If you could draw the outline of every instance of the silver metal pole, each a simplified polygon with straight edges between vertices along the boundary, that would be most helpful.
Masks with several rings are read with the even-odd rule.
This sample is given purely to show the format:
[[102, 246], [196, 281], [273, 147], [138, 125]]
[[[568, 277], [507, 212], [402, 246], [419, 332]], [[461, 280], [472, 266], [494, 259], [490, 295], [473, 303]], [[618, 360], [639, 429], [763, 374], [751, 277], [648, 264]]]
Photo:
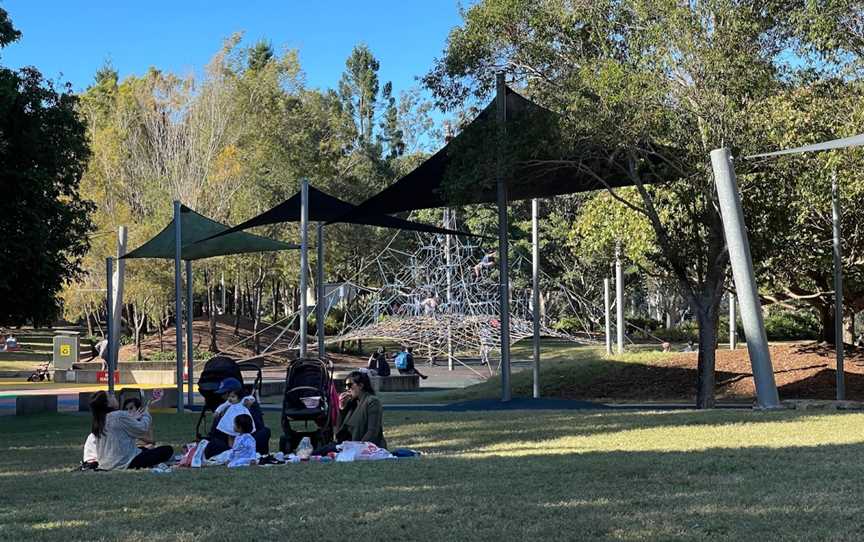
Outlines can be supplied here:
[[757, 404], [762, 408], [779, 408], [780, 404], [771, 361], [760, 302], [758, 297], [745, 221], [730, 151], [727, 147], [711, 151], [711, 158], [718, 198], [740, 311], [757, 392]]
[[316, 315], [318, 346], [318, 357], [323, 360], [326, 356], [325, 335], [325, 318], [326, 320], [325, 307], [324, 266], [324, 222], [317, 222], [317, 252], [316, 303]]
[[832, 214], [834, 279], [835, 301], [835, 340], [836, 362], [836, 399], [840, 401], [845, 399], [844, 345], [843, 340], [843, 283], [842, 260], [841, 213], [839, 197], [839, 189], [836, 172], [832, 175]]
[[538, 399], [540, 395], [540, 297], [539, 272], [540, 265], [539, 256], [539, 201], [535, 197], [532, 201], [532, 301], [533, 309], [532, 313], [533, 323], [533, 398]]
[[502, 402], [510, 401], [511, 397], [510, 370], [510, 334], [509, 311], [509, 273], [508, 250], [508, 190], [505, 177], [503, 158], [503, 141], [506, 136], [506, 86], [503, 72], [498, 72], [496, 76], [496, 99], [499, 140], [497, 155], [497, 177], [498, 241], [500, 313], [500, 335]]
[[183, 413], [183, 357], [182, 286], [182, 265], [181, 261], [182, 253], [182, 233], [181, 202], [174, 200], [175, 251], [174, 265], [175, 269], [175, 327], [176, 349], [176, 377], [177, 399], [177, 413]]
[[736, 303], [735, 295], [733, 292], [729, 292], [728, 296], [729, 310], [729, 344], [730, 350], [736, 350], [737, 340], [736, 311], [735, 307]]
[[[447, 323], [447, 341], [448, 371], [454, 371], [454, 364], [452, 338], [452, 328], [450, 316], [452, 313], [452, 280], [451, 257], [451, 237], [449, 234], [445, 236], [445, 255], [446, 277], [446, 285], [447, 315], [445, 315]], [[444, 208], [444, 228], [451, 229], [449, 208]]]
[[299, 355], [301, 359], [307, 357], [307, 328], [308, 306], [307, 298], [308, 278], [308, 179], [302, 179], [301, 184], [301, 235], [300, 290], [300, 304]]
[[112, 287], [111, 283], [113, 278], [113, 266], [114, 260], [111, 256], [106, 259], [107, 294], [106, 305], [106, 316], [107, 320], [106, 324], [107, 342], [108, 340], [107, 357], [106, 361], [108, 389], [109, 393], [114, 393], [114, 358], [112, 345], [114, 340], [113, 310]]
[[118, 240], [116, 266], [112, 280], [112, 286], [114, 289], [112, 310], [113, 314], [112, 327], [112, 342], [110, 345], [113, 359], [115, 363], [115, 367], [118, 366], [119, 356], [119, 343], [121, 335], [122, 313], [124, 294], [124, 284], [125, 260], [121, 258], [127, 253], [127, 239], [128, 235], [126, 226], [120, 226], [118, 233]]
[[187, 407], [191, 408], [194, 403], [193, 383], [194, 379], [194, 354], [193, 350], [194, 344], [193, 332], [194, 316], [193, 289], [193, 279], [192, 262], [186, 259], [186, 321], [187, 351]]
[[605, 322], [606, 355], [612, 355], [612, 343], [611, 324], [610, 281], [608, 278], [604, 278], [604, 290]]
[[617, 324], [616, 329], [616, 345], [617, 353], [622, 354], [624, 351], [625, 323], [624, 318], [623, 283], [623, 269], [620, 254], [620, 242], [616, 247], [615, 257], [616, 259], [615, 265], [616, 277], [616, 320]]

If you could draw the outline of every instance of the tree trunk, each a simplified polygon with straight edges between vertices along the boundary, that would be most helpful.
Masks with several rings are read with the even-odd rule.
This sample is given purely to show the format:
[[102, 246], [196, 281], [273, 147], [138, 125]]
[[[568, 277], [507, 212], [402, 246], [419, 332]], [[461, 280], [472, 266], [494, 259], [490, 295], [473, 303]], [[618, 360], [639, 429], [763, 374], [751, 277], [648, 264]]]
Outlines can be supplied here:
[[205, 280], [205, 286], [207, 294], [206, 304], [208, 309], [208, 318], [210, 342], [208, 346], [208, 351], [212, 353], [218, 353], [216, 318], [215, 304], [213, 292], [213, 287], [210, 283], [210, 275], [205, 268], [204, 276]]
[[87, 326], [88, 336], [91, 337], [93, 336], [93, 326], [92, 324], [90, 311], [85, 307], [85, 317]]
[[273, 320], [274, 322], [278, 320], [278, 310], [280, 298], [280, 282], [278, 279], [274, 279], [273, 284], [273, 291], [272, 308]]
[[259, 277], [254, 286], [254, 299], [252, 304], [254, 308], [253, 323], [253, 350], [255, 355], [260, 354], [260, 337], [258, 331], [259, 331], [261, 316], [261, 304], [264, 285], [264, 273], [263, 269], [259, 269]]
[[239, 284], [240, 282], [238, 277], [235, 283], [234, 288], [234, 317], [235, 315], [234, 324], [234, 338], [239, 337], [239, 329], [241, 313], [241, 297]]
[[160, 317], [158, 323], [158, 327], [159, 343], [160, 353], [164, 352], [164, 307], [163, 310], [163, 317]]
[[141, 329], [143, 325], [144, 317], [140, 315], [137, 306], [133, 312], [133, 326], [134, 338], [136, 349], [136, 361], [142, 361], [143, 359], [141, 343]]
[[819, 314], [821, 330], [820, 337], [822, 342], [832, 345], [836, 344], [835, 333], [835, 322], [836, 322], [833, 303], [831, 304], [819, 304], [817, 307]]
[[699, 336], [697, 374], [697, 391], [696, 406], [700, 409], [714, 408], [715, 403], [715, 389], [716, 383], [715, 372], [719, 317], [718, 310], [720, 302], [712, 303], [708, 300], [695, 306], [694, 310], [698, 325]]

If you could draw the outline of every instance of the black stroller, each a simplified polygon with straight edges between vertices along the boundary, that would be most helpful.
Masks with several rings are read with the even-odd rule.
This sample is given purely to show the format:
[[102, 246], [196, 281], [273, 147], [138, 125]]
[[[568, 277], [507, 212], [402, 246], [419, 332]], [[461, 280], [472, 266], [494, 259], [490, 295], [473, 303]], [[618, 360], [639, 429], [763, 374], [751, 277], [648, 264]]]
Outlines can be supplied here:
[[[226, 378], [233, 377], [243, 383], [243, 395], [254, 395], [256, 399], [260, 399], [262, 380], [262, 372], [260, 367], [253, 363], [239, 363], [226, 356], [215, 356], [206, 362], [198, 381], [198, 391], [203, 397], [205, 402], [196, 425], [196, 440], [200, 441], [203, 436], [200, 430], [207, 412], [213, 412], [224, 401], [215, 392], [221, 382]], [[245, 383], [242, 375], [244, 371], [257, 373], [251, 385]]]
[[286, 376], [286, 382], [281, 419], [283, 434], [280, 438], [279, 449], [285, 453], [294, 451], [303, 437], [309, 436], [314, 449], [331, 442], [333, 429], [330, 420], [331, 408], [335, 408], [330, 401], [332, 366], [330, 362], [317, 359], [298, 359], [289, 363]]

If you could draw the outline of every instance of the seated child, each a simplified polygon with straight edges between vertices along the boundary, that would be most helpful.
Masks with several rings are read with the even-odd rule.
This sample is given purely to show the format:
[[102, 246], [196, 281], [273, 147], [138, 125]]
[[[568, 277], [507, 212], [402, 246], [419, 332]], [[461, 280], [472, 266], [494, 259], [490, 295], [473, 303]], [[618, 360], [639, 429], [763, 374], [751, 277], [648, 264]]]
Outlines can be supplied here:
[[[252, 416], [248, 407], [255, 403], [255, 398], [251, 395], [241, 399], [242, 384], [235, 378], [227, 378], [220, 383], [216, 393], [223, 395], [225, 402], [215, 409], [214, 426], [207, 438], [208, 442], [205, 452], [205, 458], [209, 458], [231, 448], [234, 440], [239, 434], [235, 428], [235, 419], [240, 415]], [[250, 433], [254, 433], [256, 429], [254, 421]]]
[[234, 419], [234, 431], [238, 434], [235, 438], [229, 454], [228, 468], [247, 466], [257, 464], [256, 443], [251, 434], [255, 425], [250, 414], [239, 414]]

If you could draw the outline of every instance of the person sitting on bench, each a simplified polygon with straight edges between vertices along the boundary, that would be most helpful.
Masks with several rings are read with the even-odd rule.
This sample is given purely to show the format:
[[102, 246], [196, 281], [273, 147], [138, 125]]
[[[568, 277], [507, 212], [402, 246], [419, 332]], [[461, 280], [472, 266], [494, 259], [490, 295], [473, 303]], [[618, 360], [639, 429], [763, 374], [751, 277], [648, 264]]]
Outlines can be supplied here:
[[414, 364], [413, 347], [407, 347], [403, 346], [401, 352], [396, 355], [394, 363], [400, 375], [416, 375], [425, 380], [428, 377], [417, 370]]

